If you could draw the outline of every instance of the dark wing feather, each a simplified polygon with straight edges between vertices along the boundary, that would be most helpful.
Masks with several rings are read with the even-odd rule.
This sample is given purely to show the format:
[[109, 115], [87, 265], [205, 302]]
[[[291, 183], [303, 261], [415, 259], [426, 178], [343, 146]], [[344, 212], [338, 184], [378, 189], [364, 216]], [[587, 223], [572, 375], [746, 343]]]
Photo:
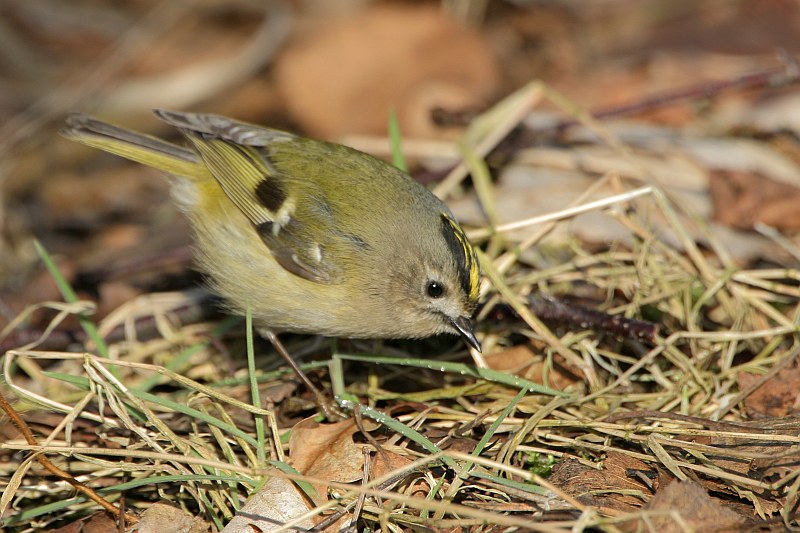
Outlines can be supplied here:
[[335, 252], [347, 239], [338, 238], [334, 219], [321, 189], [309, 180], [285, 174], [273, 165], [269, 155], [269, 148], [272, 143], [296, 142], [298, 138], [290, 134], [234, 121], [221, 116], [157, 111], [159, 118], [178, 128], [189, 139], [209, 170], [233, 204], [247, 217], [278, 263], [294, 274], [318, 283], [337, 283], [343, 281], [340, 263], [334, 260]]

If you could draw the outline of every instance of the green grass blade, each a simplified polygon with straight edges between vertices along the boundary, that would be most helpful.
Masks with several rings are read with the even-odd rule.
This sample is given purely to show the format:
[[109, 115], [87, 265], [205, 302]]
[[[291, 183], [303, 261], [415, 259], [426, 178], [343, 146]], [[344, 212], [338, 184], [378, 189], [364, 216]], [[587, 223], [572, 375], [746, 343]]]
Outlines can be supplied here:
[[[67, 303], [76, 303], [79, 299], [76, 293], [61, 273], [50, 255], [38, 240], [34, 240], [34, 245], [45, 266], [55, 282], [62, 296]], [[109, 357], [109, 352], [108, 347], [105, 341], [100, 335], [94, 323], [84, 313], [79, 313], [78, 318], [81, 326], [87, 335], [94, 343], [97, 349], [98, 353], [104, 357]]]
[[503, 372], [490, 369], [485, 369], [466, 364], [413, 358], [404, 358], [388, 356], [366, 356], [350, 354], [337, 354], [343, 359], [370, 363], [405, 366], [423, 368], [474, 377], [524, 390], [528, 392], [554, 396], [569, 397], [568, 393], [547, 387], [517, 376]]
[[[248, 305], [246, 312], [246, 347], [248, 367], [248, 373], [250, 381], [251, 397], [253, 406], [259, 409], [261, 405], [255, 361], [253, 331], [252, 311]], [[266, 465], [266, 445], [265, 428], [263, 416], [254, 413], [257, 445], [256, 450], [259, 466]]]
[[388, 128], [393, 165], [404, 172], [408, 172], [408, 168], [405, 159], [402, 146], [402, 137], [398, 119], [395, 110], [391, 108], [389, 115]]

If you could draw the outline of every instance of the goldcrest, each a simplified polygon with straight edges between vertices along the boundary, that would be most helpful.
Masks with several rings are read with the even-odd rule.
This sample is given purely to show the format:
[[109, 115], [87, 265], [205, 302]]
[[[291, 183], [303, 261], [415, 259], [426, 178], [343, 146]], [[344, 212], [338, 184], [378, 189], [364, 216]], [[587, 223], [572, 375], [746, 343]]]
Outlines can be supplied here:
[[481, 349], [470, 323], [479, 296], [479, 267], [474, 249], [444, 203], [402, 171], [378, 159], [345, 146], [310, 139], [210, 114], [184, 113], [156, 110], [157, 117], [178, 129], [189, 142], [186, 148], [156, 138], [126, 130], [81, 114], [70, 116], [63, 136], [155, 168], [174, 176], [172, 194], [190, 219], [195, 232], [200, 264], [211, 277], [212, 288], [239, 314], [249, 308], [257, 324], [274, 332], [299, 332], [351, 338], [420, 338], [442, 333], [460, 334], [473, 348]]

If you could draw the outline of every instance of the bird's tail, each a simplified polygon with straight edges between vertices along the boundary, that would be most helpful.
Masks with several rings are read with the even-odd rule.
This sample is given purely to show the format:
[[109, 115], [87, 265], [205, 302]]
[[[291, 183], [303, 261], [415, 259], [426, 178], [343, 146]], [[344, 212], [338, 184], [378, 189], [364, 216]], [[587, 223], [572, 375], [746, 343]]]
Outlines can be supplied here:
[[77, 113], [69, 116], [65, 127], [59, 133], [69, 139], [103, 150], [157, 169], [173, 175], [184, 177], [194, 181], [213, 179], [208, 170], [194, 151], [151, 136], [139, 133], [109, 124], [84, 114]]

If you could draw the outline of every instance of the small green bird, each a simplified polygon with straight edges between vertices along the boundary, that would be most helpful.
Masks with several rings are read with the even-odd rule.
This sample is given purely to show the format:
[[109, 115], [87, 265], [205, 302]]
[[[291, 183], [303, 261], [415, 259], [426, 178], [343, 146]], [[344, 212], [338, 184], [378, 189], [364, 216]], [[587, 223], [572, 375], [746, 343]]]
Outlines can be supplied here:
[[156, 110], [157, 117], [178, 129], [190, 143], [188, 148], [114, 126], [82, 114], [71, 115], [61, 133], [71, 139], [159, 169], [175, 177], [172, 190], [178, 205], [186, 212], [194, 228], [200, 264], [210, 276], [213, 289], [225, 299], [233, 312], [242, 313], [249, 308], [256, 322], [272, 340], [277, 340], [272, 332], [299, 332], [351, 338], [420, 338], [442, 333], [460, 334], [474, 349], [481, 350], [470, 323], [479, 297], [479, 268], [475, 251], [444, 203], [402, 171], [372, 156], [341, 145], [309, 139], [215, 115]]

